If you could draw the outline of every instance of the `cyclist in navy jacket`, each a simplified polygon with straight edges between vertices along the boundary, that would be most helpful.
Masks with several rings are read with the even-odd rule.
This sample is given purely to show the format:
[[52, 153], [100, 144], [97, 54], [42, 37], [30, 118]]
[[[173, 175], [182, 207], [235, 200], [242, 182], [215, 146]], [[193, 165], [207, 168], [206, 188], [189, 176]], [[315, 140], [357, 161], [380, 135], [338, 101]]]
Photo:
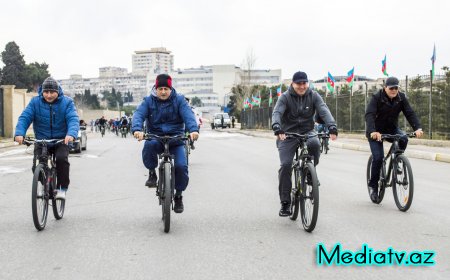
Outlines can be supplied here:
[[[143, 125], [146, 120], [147, 131], [145, 132], [162, 136], [167, 135], [184, 135], [185, 131], [185, 127], [190, 133], [191, 140], [197, 140], [199, 135], [195, 116], [192, 110], [183, 95], [177, 93], [172, 86], [172, 80], [170, 76], [166, 74], [161, 74], [157, 76], [155, 84], [151, 91], [150, 96], [145, 97], [143, 101], [137, 109], [133, 116], [132, 123], [132, 130], [134, 137], [140, 140], [144, 139]], [[182, 192], [186, 189], [189, 180], [188, 173], [188, 168], [183, 141], [175, 141], [170, 144], [170, 151], [175, 157], [175, 186], [174, 211], [177, 213], [182, 213], [184, 209], [182, 198]], [[146, 168], [149, 169], [149, 177], [145, 185], [154, 189], [157, 185], [157, 178], [155, 170], [158, 164], [157, 155], [165, 149], [162, 144], [155, 140], [147, 140], [144, 145], [142, 156], [143, 162]]]
[[[62, 89], [57, 82], [52, 77], [48, 77], [43, 83], [38, 90], [38, 96], [32, 98], [28, 105], [19, 117], [15, 132], [15, 141], [22, 144], [28, 128], [32, 122], [35, 138], [40, 140], [47, 139], [64, 139], [64, 143], [58, 144], [54, 146], [49, 146], [49, 149], [55, 153], [58, 187], [56, 197], [58, 199], [64, 199], [70, 182], [69, 175], [70, 164], [68, 160], [69, 148], [68, 143], [77, 138], [79, 127], [79, 119], [73, 101], [70, 97], [65, 96]], [[35, 146], [34, 154], [40, 154], [40, 147]]]

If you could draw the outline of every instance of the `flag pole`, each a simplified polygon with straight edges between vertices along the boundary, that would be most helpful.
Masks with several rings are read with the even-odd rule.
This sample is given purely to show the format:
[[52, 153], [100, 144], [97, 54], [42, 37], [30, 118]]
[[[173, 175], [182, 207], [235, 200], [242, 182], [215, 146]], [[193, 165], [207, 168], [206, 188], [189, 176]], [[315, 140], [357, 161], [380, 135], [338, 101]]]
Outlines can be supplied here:
[[429, 139], [432, 139], [432, 97], [433, 79], [433, 74], [431, 69], [430, 72], [430, 86], [429, 103]]
[[353, 92], [353, 88], [351, 85], [350, 92], [350, 112], [349, 110], [350, 116], [350, 134], [352, 131], [352, 98]]

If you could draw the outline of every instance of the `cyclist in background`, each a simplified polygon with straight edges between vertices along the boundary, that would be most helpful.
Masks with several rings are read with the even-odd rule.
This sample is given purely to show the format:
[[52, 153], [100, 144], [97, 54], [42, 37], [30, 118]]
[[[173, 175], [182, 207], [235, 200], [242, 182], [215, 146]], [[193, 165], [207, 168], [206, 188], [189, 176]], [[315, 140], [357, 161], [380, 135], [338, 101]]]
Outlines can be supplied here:
[[[56, 199], [65, 199], [67, 190], [70, 182], [69, 176], [70, 164], [68, 160], [69, 150], [68, 143], [73, 141], [77, 137], [79, 129], [79, 120], [73, 100], [69, 97], [65, 96], [61, 87], [52, 77], [48, 77], [38, 89], [38, 96], [32, 98], [32, 99], [19, 117], [15, 132], [15, 141], [22, 145], [28, 128], [33, 122], [33, 128], [36, 139], [41, 140], [60, 139], [64, 139], [64, 142], [59, 144], [48, 144], [49, 151], [55, 154], [58, 186], [57, 187]], [[41, 153], [41, 146], [35, 145], [34, 153], [35, 157]]]
[[381, 140], [381, 134], [405, 134], [399, 141], [399, 148], [405, 150], [408, 142], [408, 138], [406, 134], [398, 128], [398, 117], [401, 111], [405, 116], [415, 132], [416, 137], [420, 138], [423, 134], [420, 122], [416, 114], [410, 105], [406, 97], [405, 93], [399, 91], [399, 80], [395, 77], [388, 77], [385, 83], [385, 86], [373, 95], [367, 107], [365, 115], [366, 123], [366, 136], [368, 139], [372, 155], [371, 177], [368, 183], [370, 190], [370, 197], [372, 201], [378, 201], [378, 183], [384, 155], [383, 143]]

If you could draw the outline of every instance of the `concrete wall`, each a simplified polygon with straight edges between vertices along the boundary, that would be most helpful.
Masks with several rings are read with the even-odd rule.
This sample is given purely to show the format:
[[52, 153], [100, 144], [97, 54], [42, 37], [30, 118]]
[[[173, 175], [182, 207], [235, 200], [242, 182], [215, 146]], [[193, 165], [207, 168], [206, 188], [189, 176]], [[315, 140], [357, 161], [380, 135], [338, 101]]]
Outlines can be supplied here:
[[102, 110], [86, 110], [78, 109], [78, 113], [80, 120], [83, 119], [88, 125], [90, 124], [90, 120], [95, 120], [103, 116], [108, 120], [110, 119], [114, 119], [122, 117], [124, 115], [124, 111], [118, 112], [120, 111]]
[[[3, 117], [4, 121], [4, 131], [5, 137], [13, 137], [18, 119], [20, 115], [25, 108], [33, 97], [38, 95], [36, 93], [27, 93], [25, 89], [15, 89], [15, 85], [2, 85], [4, 98], [4, 113]], [[27, 133], [32, 133], [32, 127], [31, 125]]]

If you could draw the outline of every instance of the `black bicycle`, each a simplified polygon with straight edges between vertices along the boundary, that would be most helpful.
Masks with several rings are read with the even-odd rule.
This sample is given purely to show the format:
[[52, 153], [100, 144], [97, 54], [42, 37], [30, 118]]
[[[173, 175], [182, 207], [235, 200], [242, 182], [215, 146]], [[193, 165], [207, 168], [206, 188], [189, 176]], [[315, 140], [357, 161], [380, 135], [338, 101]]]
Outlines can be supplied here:
[[[51, 143], [57, 145], [65, 140], [63, 139], [39, 140], [31, 138], [24, 138], [24, 144], [28, 146], [33, 144], [39, 146], [41, 150], [40, 154], [34, 156], [33, 163], [34, 174], [32, 184], [32, 211], [33, 221], [36, 229], [40, 231], [44, 229], [46, 224], [48, 212], [49, 201], [52, 201], [51, 205], [53, 209], [53, 213], [56, 220], [62, 219], [64, 214], [65, 206], [65, 200], [57, 199], [55, 197], [57, 185], [57, 177], [55, 159], [55, 154], [50, 152], [47, 145]], [[39, 162], [36, 166], [36, 158]]]
[[190, 133], [188, 132], [184, 133], [186, 134], [186, 138], [189, 140], [185, 141], [185, 152], [187, 164], [189, 165], [189, 156], [191, 152], [190, 135]]
[[164, 151], [158, 155], [159, 163], [158, 169], [159, 173], [158, 186], [156, 192], [159, 200], [159, 204], [162, 205], [162, 219], [164, 223], [164, 232], [168, 233], [170, 229], [170, 211], [173, 210], [173, 204], [175, 184], [175, 176], [174, 159], [174, 155], [170, 154], [169, 147], [170, 142], [175, 141], [184, 141], [188, 139], [184, 135], [168, 136], [160, 136], [152, 134], [145, 134], [143, 139], [150, 140], [156, 140], [164, 145]]
[[308, 232], [312, 232], [316, 225], [318, 217], [319, 205], [319, 198], [318, 179], [312, 156], [308, 154], [306, 142], [309, 138], [315, 137], [318, 135], [302, 135], [294, 133], [286, 133], [287, 138], [293, 138], [299, 141], [292, 166], [291, 212], [290, 219], [294, 221], [296, 220], [300, 209], [303, 227]]
[[[387, 154], [383, 159], [383, 161], [378, 184], [378, 200], [371, 202], [378, 204], [383, 200], [386, 188], [391, 187], [393, 188], [393, 192], [395, 203], [399, 210], [404, 212], [409, 209], [413, 201], [414, 185], [413, 174], [410, 162], [404, 154], [404, 151], [399, 148], [399, 139], [405, 135], [400, 134], [396, 134], [392, 135], [388, 134], [382, 134], [381, 137], [382, 141], [386, 140], [392, 142], [392, 144]], [[367, 169], [367, 182], [368, 184], [371, 176], [372, 155], [368, 158]], [[410, 138], [415, 137], [415, 133], [410, 133], [405, 136]], [[370, 198], [370, 190], [367, 183], [369, 195]]]
[[327, 154], [329, 150], [329, 139], [330, 137], [328, 133], [324, 132], [319, 132], [318, 135], [320, 143], [320, 149], [321, 153], [325, 152], [325, 154]]

